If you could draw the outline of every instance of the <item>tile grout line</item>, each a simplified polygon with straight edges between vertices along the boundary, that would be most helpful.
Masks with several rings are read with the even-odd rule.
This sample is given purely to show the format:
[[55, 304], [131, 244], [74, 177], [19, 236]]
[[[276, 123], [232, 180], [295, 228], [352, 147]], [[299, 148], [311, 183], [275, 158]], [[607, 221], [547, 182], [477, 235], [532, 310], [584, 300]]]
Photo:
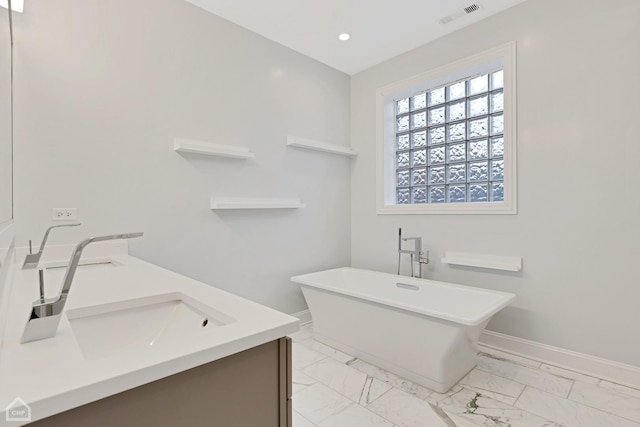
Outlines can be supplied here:
[[514, 399], [514, 403], [519, 397], [527, 386], [525, 384], [523, 388], [519, 393], [518, 396], [511, 396], [498, 392], [488, 389], [484, 389], [480, 387], [476, 387], [468, 384], [461, 384], [462, 387], [472, 392], [479, 393], [483, 396], [495, 400], [499, 401], [508, 405], [509, 403], [496, 399], [485, 394], [482, 392], [486, 392], [501, 396], [510, 399]]
[[[608, 388], [601, 385], [602, 382], [606, 382], [617, 386], [620, 387], [632, 390], [636, 392], [640, 392], [640, 388], [637, 388], [617, 383], [614, 381], [602, 379], [599, 379], [598, 383], [596, 384], [597, 386], [607, 390], [612, 390]], [[614, 390], [622, 394], [632, 397], [640, 398], [640, 397], [631, 394], [621, 390], [616, 389]]]
[[[601, 407], [592, 406], [592, 405], [585, 402], [582, 402], [567, 398], [566, 400], [585, 407], [607, 414], [615, 416], [634, 423], [640, 423], [640, 421], [629, 418], [628, 417]], [[617, 393], [621, 394], [625, 396], [625, 400], [628, 398], [639, 401], [640, 403], [640, 398], [633, 396], [628, 395], [624, 393], [619, 392]], [[592, 385], [597, 388], [601, 388], [599, 385]], [[609, 391], [605, 388], [603, 388], [604, 392]]]
[[598, 380], [594, 385], [599, 385], [603, 379], [598, 378], [591, 375], [585, 374], [569, 369], [547, 363], [543, 363], [539, 370], [547, 374], [552, 375], [559, 378], [568, 380], [573, 381], [581, 381], [585, 383], [592, 384], [588, 381], [585, 381], [579, 378], [575, 378], [569, 377], [556, 373], [549, 372], [542, 369], [542, 366], [546, 366], [558, 369], [569, 372], [581, 377], [588, 377]]
[[[507, 360], [501, 360], [507, 363], [514, 365], [518, 368], [524, 368], [529, 370], [538, 372], [543, 375], [552, 377], [557, 379], [573, 381], [575, 379], [565, 377], [542, 370], [540, 367], [536, 368], [531, 367], [523, 365]], [[497, 373], [491, 372], [479, 366], [476, 366], [476, 369], [478, 369], [505, 379], [516, 382], [520, 384], [527, 385], [520, 382]]]
[[[399, 390], [392, 386], [390, 388], [375, 399], [362, 407], [367, 408], [372, 404], [381, 398], [392, 390], [397, 389], [395, 390]], [[401, 389], [400, 391], [402, 391]]]
[[436, 415], [441, 418], [444, 423], [449, 427], [457, 427], [457, 425], [445, 411], [445, 410], [437, 405], [437, 403], [435, 404], [427, 402]]
[[[481, 349], [478, 349], [477, 355], [480, 356], [481, 354], [491, 359], [495, 360], [514, 364], [520, 366], [518, 367], [523, 367], [527, 368], [540, 370], [540, 369], [543, 364], [544, 363], [536, 361], [527, 358], [523, 356], [516, 356], [522, 358], [535, 363], [539, 365], [535, 366], [531, 366], [526, 364], [522, 362], [492, 354], [488, 352]], [[506, 354], [512, 355], [511, 352]]]
[[[473, 369], [477, 369], [481, 371], [518, 384], [526, 387], [530, 387], [534, 389], [542, 391], [562, 398], [564, 396], [553, 393], [548, 390], [541, 388], [512, 379], [494, 372], [489, 371], [478, 366]], [[565, 380], [571, 382], [570, 392], [573, 386], [575, 379], [564, 377], [544, 371], [538, 368], [532, 368], [524, 366], [524, 368], [531, 369], [529, 370], [537, 371], [541, 374], [552, 377], [558, 380]], [[519, 368], [523, 367], [523, 365], [518, 365]], [[513, 363], [508, 361], [507, 361], [509, 363]]]
[[366, 407], [362, 408], [364, 409], [372, 414], [377, 416], [382, 419], [390, 423], [392, 427], [395, 427], [396, 425], [394, 422], [379, 414], [373, 411], [372, 411]]
[[[316, 424], [312, 422], [306, 417], [299, 412], [297, 411], [295, 411], [299, 417], [303, 418], [306, 421], [311, 425], [315, 427], [318, 427], [317, 424]], [[294, 425], [293, 427], [295, 427]]]
[[[520, 385], [524, 387], [523, 390], [527, 387], [531, 387], [539, 390], [541, 390], [536, 387], [534, 387], [515, 380], [489, 371], [481, 368], [481, 367], [476, 366], [475, 370], [476, 369], [485, 373], [496, 376], [500, 378]], [[498, 393], [497, 392], [490, 390], [486, 390], [491, 392]], [[520, 395], [523, 394], [521, 390]], [[501, 394], [503, 393], [499, 393], [497, 394]], [[512, 396], [508, 396], [506, 397], [510, 397]]]
[[568, 393], [566, 397], [567, 400], [572, 400], [568, 397], [570, 396], [576, 382], [575, 378], [574, 380], [572, 380], [570, 388]]
[[[321, 423], [331, 418], [344, 412], [348, 409], [355, 405], [358, 405], [358, 403], [356, 403], [352, 402], [352, 403], [341, 410], [332, 414], [328, 417], [322, 420]], [[294, 425], [293, 427], [295, 427]]]
[[[564, 426], [561, 422], [547, 418], [545, 415], [536, 413], [532, 411], [523, 408], [519, 408], [515, 406], [517, 402], [520, 398], [524, 392], [526, 388], [530, 386], [526, 386], [523, 390], [518, 398], [512, 407], [525, 413], [527, 413], [540, 418], [547, 421], [552, 422], [560, 426], [564, 427]], [[553, 396], [552, 394], [542, 391], [541, 392], [552, 395]], [[561, 397], [556, 396], [554, 396], [559, 398], [562, 399]], [[563, 399], [566, 400], [570, 400], [568, 399]], [[538, 389], [532, 388], [536, 390]]]
[[[606, 415], [611, 415], [634, 423], [638, 423], [638, 421], [608, 410], [587, 404], [588, 403], [576, 401], [572, 399], [566, 398], [561, 397], [545, 391], [537, 389], [534, 387], [529, 387], [538, 391], [559, 399], [565, 400], [571, 403], [590, 409], [594, 410]], [[521, 408], [516, 408], [523, 411], [524, 411], [546, 419], [545, 415], [535, 413], [525, 409]], [[512, 407], [516, 407], [517, 400]], [[524, 392], [524, 389], [519, 398], [521, 397]], [[550, 421], [557, 422], [554, 420], [548, 420]]]
[[[365, 390], [369, 389], [368, 390], [366, 394], [365, 402], [367, 402], [370, 395], [370, 389], [372, 385], [373, 381], [373, 378], [368, 375], [367, 375], [363, 384], [362, 387], [359, 398], [357, 403], [363, 406], [361, 402], [362, 402], [362, 400], [365, 395]], [[369, 384], [369, 387], [367, 387], [367, 384]]]
[[514, 402], [512, 406], [515, 407], [519, 399], [521, 398], [528, 386], [525, 385], [525, 386], [520, 393]]
[[[351, 404], [344, 409], [330, 416], [334, 416], [342, 412], [353, 405], [357, 405], [365, 409], [372, 403], [378, 399], [391, 390], [396, 387], [391, 386], [389, 389], [372, 401], [365, 405], [359, 402], [363, 399], [362, 398], [365, 393], [365, 389], [367, 389], [367, 395], [370, 395], [370, 390], [373, 385], [373, 383], [376, 379], [375, 377], [365, 374], [366, 376], [364, 383], [362, 387], [358, 401], [354, 401], [351, 397], [347, 396], [339, 391], [335, 389], [320, 379], [315, 377], [312, 375], [301, 370], [304, 374], [315, 380], [319, 383], [328, 388], [348, 400]], [[327, 359], [328, 357], [304, 368], [305, 369], [314, 365], [322, 361]], [[372, 411], [368, 411], [374, 414], [380, 416]]]
[[383, 393], [371, 402], [365, 406], [360, 405], [366, 410], [386, 421], [390, 423], [392, 427], [396, 426], [395, 422], [394, 422], [379, 414], [369, 409], [369, 406], [388, 393], [392, 390], [397, 389], [395, 390], [399, 390], [392, 386], [391, 387], [391, 388]]
[[[465, 386], [460, 385], [460, 389], [460, 390], [457, 391], [450, 394], [445, 394], [444, 397], [439, 398], [441, 399], [434, 399], [437, 405], [438, 404], [444, 400], [452, 397], [460, 393], [465, 390]], [[431, 395], [424, 398], [426, 399], [420, 399], [425, 401], [428, 403], [430, 403], [428, 399], [432, 396]], [[456, 387], [454, 386], [458, 385], [460, 384], [457, 384], [453, 386]], [[432, 392], [432, 394], [434, 393], [436, 392]]]
[[[300, 368], [297, 368], [301, 371], [303, 371], [308, 368], [326, 360], [329, 357], [323, 355], [323, 357], [317, 360], [310, 364]], [[305, 373], [307, 375], [315, 379], [315, 377]]]

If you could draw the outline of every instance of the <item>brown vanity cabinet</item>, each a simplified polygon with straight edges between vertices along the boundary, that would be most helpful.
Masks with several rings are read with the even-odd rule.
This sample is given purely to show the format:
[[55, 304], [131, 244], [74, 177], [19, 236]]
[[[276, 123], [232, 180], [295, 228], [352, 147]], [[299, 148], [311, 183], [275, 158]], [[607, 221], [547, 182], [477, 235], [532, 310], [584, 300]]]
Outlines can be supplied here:
[[282, 338], [203, 365], [196, 367], [47, 418], [34, 422], [29, 426], [46, 427], [152, 427], [291, 427], [292, 420], [291, 393], [291, 338]]

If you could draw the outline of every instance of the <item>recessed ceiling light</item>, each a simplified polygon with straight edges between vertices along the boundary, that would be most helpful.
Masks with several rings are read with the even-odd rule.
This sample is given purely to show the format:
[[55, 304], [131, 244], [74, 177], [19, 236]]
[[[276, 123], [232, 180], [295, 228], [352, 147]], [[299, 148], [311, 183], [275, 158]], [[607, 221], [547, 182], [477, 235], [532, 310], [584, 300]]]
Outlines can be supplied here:
[[347, 33], [343, 33], [338, 36], [338, 39], [342, 41], [346, 41], [350, 39], [350, 35]]

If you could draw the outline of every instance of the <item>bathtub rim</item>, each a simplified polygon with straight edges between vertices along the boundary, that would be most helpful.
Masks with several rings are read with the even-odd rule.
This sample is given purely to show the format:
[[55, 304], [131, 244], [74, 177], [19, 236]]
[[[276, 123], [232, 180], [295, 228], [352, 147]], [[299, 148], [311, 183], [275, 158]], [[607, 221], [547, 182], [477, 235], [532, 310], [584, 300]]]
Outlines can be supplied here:
[[[294, 276], [290, 278], [291, 281], [298, 284], [315, 288], [368, 301], [406, 311], [436, 318], [468, 326], [477, 326], [488, 320], [499, 311], [508, 305], [515, 299], [516, 295], [511, 293], [441, 281], [426, 279], [414, 278], [387, 273], [351, 267], [340, 267], [332, 269], [325, 270]], [[359, 292], [350, 291], [340, 287], [332, 286], [309, 279], [308, 276], [342, 270], [348, 270], [378, 274], [386, 277], [393, 278], [394, 284], [400, 277], [402, 282], [411, 284], [412, 282], [436, 284], [442, 286], [455, 288], [496, 295], [502, 297], [495, 303], [490, 305], [483, 309], [483, 314], [475, 317], [465, 317], [452, 315], [441, 311], [424, 309], [414, 305], [405, 304], [390, 300], [373, 296]]]

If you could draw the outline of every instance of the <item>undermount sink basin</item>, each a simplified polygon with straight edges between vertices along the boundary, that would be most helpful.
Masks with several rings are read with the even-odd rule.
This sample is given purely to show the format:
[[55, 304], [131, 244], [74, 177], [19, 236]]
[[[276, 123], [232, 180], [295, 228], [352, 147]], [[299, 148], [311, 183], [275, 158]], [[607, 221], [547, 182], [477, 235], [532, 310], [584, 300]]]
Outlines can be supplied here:
[[153, 347], [177, 346], [195, 340], [214, 329], [233, 322], [233, 318], [213, 308], [192, 299], [181, 293], [170, 293], [147, 297], [68, 310], [66, 314], [77, 342], [86, 360], [97, 359], [137, 351], [153, 351]]

